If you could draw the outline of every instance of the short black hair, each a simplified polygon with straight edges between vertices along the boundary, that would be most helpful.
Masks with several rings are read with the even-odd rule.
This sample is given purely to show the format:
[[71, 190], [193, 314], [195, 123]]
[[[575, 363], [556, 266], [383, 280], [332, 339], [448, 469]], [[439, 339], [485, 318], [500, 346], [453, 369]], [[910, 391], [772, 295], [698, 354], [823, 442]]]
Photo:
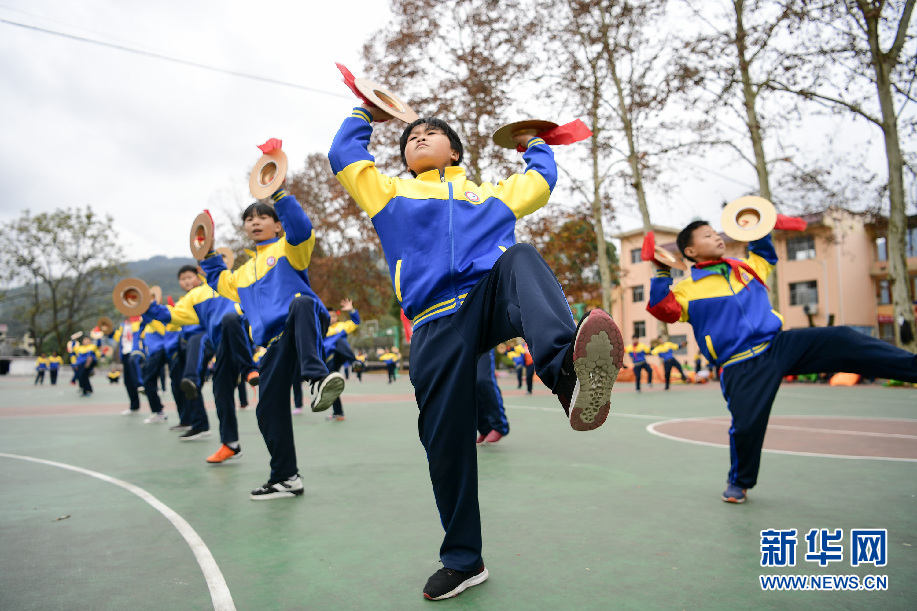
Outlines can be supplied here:
[[255, 202], [248, 206], [242, 213], [241, 218], [243, 222], [250, 217], [259, 216], [269, 216], [273, 218], [275, 222], [281, 222], [274, 207], [268, 204], [260, 202]]
[[681, 230], [676, 239], [677, 247], [684, 258], [694, 262], [696, 261], [685, 254], [685, 250], [693, 245], [693, 235], [695, 230], [701, 227], [711, 225], [707, 220], [697, 220], [692, 222], [683, 229]]
[[177, 276], [179, 278], [185, 273], [191, 272], [197, 275], [198, 271], [196, 266], [190, 265], [183, 265], [179, 270]]
[[426, 118], [419, 118], [408, 125], [403, 132], [400, 139], [400, 150], [402, 162], [407, 166], [405, 155], [405, 150], [408, 139], [413, 129], [420, 125], [425, 125], [442, 131], [447, 137], [453, 150], [458, 153], [458, 159], [451, 164], [454, 166], [459, 166], [463, 158], [463, 145], [458, 135], [444, 120], [434, 117], [428, 117]]

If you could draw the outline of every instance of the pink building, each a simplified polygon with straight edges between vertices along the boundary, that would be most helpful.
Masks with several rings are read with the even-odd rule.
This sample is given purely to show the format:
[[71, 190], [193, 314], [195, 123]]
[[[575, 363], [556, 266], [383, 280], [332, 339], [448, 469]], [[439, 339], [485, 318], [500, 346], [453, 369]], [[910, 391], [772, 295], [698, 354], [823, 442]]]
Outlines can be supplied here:
[[[894, 328], [887, 276], [887, 256], [883, 226], [872, 222], [865, 217], [840, 210], [831, 210], [803, 217], [810, 223], [804, 232], [776, 231], [772, 234], [779, 261], [777, 267], [779, 311], [784, 318], [784, 330], [809, 326], [848, 325], [860, 332], [894, 342]], [[620, 242], [621, 285], [615, 291], [612, 315], [621, 328], [627, 342], [636, 334], [648, 340], [658, 336], [660, 323], [646, 311], [651, 278], [655, 270], [653, 263], [641, 261], [640, 252], [644, 233], [642, 229], [614, 235]], [[912, 300], [917, 294], [917, 217], [911, 217], [908, 235], [908, 265]], [[698, 353], [690, 323], [675, 323], [668, 326], [670, 338], [674, 342], [688, 341], [688, 346], [679, 352], [682, 362]], [[674, 243], [679, 229], [654, 226], [655, 242], [681, 258]], [[726, 243], [728, 257], [743, 258], [747, 256], [747, 245], [722, 235]], [[675, 284], [688, 272], [672, 271]]]

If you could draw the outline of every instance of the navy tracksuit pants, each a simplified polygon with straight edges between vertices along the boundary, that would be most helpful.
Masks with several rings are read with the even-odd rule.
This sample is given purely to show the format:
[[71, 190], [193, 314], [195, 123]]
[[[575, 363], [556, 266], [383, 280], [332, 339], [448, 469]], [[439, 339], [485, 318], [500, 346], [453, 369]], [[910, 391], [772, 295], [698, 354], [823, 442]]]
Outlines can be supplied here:
[[158, 393], [158, 388], [159, 380], [167, 361], [167, 356], [164, 348], [147, 355], [142, 372], [142, 379], [148, 401], [152, 412], [159, 413], [164, 409]]
[[663, 365], [664, 371], [665, 388], [668, 389], [670, 386], [671, 372], [673, 368], [678, 370], [684, 381], [685, 377], [684, 372], [681, 366], [675, 358], [664, 359]]
[[260, 394], [256, 414], [259, 427], [271, 457], [271, 470], [270, 481], [281, 481], [296, 475], [298, 471], [296, 458], [290, 402], [291, 388], [296, 380], [314, 380], [322, 378], [329, 373], [324, 361], [322, 341], [329, 326], [329, 315], [323, 304], [316, 298], [304, 295], [295, 298], [291, 303], [285, 325], [280, 336], [268, 347], [260, 362]]
[[[213, 348], [208, 339], [206, 333], [199, 333], [188, 338], [185, 345], [185, 366], [182, 376], [196, 384], [199, 390], [201, 389], [201, 371], [214, 355]], [[202, 392], [198, 392], [198, 397], [188, 402], [185, 424], [191, 425], [192, 429], [200, 431], [210, 429]]]
[[140, 384], [139, 365], [135, 362], [139, 357], [129, 354], [122, 354], [122, 360], [124, 380], [125, 387], [130, 401], [130, 409], [137, 412], [140, 408], [139, 394], [137, 389]]
[[220, 424], [221, 443], [227, 444], [239, 441], [238, 424], [236, 413], [235, 397], [240, 376], [244, 377], [255, 368], [252, 357], [251, 345], [249, 341], [248, 326], [245, 318], [234, 312], [225, 314], [221, 323], [221, 336], [216, 351], [216, 360], [212, 382], [217, 414]]
[[497, 261], [491, 271], [470, 290], [462, 306], [453, 314], [428, 322], [415, 330], [412, 340], [410, 375], [419, 407], [418, 429], [421, 442], [426, 450], [433, 489], [445, 534], [439, 553], [444, 567], [464, 571], [477, 570], [483, 562], [480, 512], [478, 502], [476, 432], [477, 420], [476, 376], [479, 358], [500, 343], [521, 335], [529, 345], [537, 372], [547, 387], [554, 388], [567, 350], [574, 338], [576, 326], [564, 294], [550, 267], [530, 244], [517, 244], [506, 251]]
[[185, 354], [181, 346], [184, 340], [180, 340], [178, 346], [173, 350], [167, 354], [168, 358], [168, 366], [170, 382], [170, 389], [178, 412], [180, 424], [187, 424], [188, 410], [188, 402], [180, 388], [180, 384], [183, 374]]
[[477, 429], [479, 434], [486, 435], [494, 429], [504, 436], [509, 434], [509, 425], [505, 412], [502, 395], [495, 376], [495, 356], [492, 350], [482, 356], [478, 361], [476, 373], [477, 421]]
[[[339, 372], [348, 363], [355, 360], [355, 356], [346, 338], [342, 337], [337, 340], [334, 352], [325, 360], [329, 370]], [[333, 416], [343, 416], [343, 407], [339, 396], [333, 403]]]
[[721, 387], [731, 413], [730, 444], [731, 465], [727, 481], [742, 488], [751, 488], [756, 484], [767, 423], [774, 399], [784, 376], [828, 372], [856, 373], [869, 377], [880, 377], [909, 382], [917, 382], [917, 356], [879, 340], [859, 333], [848, 327], [825, 327], [793, 330], [778, 333], [765, 353], [724, 368], [721, 377]]
[[641, 371], [645, 370], [647, 373], [647, 379], [649, 384], [652, 384], [652, 369], [648, 363], [645, 360], [634, 364], [634, 370], [636, 385], [636, 390], [640, 391], [641, 377]]

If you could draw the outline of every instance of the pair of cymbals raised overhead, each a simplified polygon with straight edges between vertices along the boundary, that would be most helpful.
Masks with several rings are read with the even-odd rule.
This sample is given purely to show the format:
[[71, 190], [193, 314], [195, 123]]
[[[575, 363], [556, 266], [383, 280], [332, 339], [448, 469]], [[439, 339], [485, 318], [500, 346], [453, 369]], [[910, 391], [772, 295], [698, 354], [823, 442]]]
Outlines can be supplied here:
[[641, 259], [645, 261], [654, 261], [664, 266], [685, 271], [687, 267], [683, 260], [677, 257], [669, 251], [656, 244], [654, 233], [650, 231], [645, 234], [643, 244], [641, 250]]
[[[139, 316], [147, 311], [153, 298], [152, 291], [144, 281], [136, 277], [132, 277], [121, 280], [114, 289], [112, 296], [115, 307], [123, 314], [128, 317]], [[159, 295], [161, 299], [161, 289]]]

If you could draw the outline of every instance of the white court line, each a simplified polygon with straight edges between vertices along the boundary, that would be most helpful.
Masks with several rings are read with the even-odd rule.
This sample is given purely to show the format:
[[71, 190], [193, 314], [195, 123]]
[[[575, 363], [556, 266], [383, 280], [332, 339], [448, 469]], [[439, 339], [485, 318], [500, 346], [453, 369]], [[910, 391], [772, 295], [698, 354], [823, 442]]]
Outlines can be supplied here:
[[[679, 442], [718, 448], [729, 448], [728, 444], [715, 443], [688, 439], [669, 435], [655, 429], [659, 425], [673, 423], [697, 421], [710, 419], [712, 417], [699, 417], [695, 418], [688, 418], [667, 420], [650, 424], [645, 428], [648, 432], [659, 437]], [[762, 452], [788, 455], [818, 457], [857, 460], [880, 460], [900, 462], [917, 462], [917, 459], [905, 458], [841, 455], [792, 451], [763, 449]], [[823, 418], [830, 418], [830, 416], [820, 416]], [[806, 416], [796, 416], [794, 417], [801, 418]], [[903, 420], [901, 419], [887, 419], [890, 420]]]
[[203, 573], [209, 589], [215, 611], [235, 611], [235, 606], [224, 578], [213, 556], [199, 535], [181, 516], [144, 489], [119, 479], [97, 472], [71, 465], [27, 456], [0, 453], [0, 457], [23, 460], [48, 465], [81, 473], [121, 487], [138, 496], [160, 512], [179, 532], [189, 545]]

